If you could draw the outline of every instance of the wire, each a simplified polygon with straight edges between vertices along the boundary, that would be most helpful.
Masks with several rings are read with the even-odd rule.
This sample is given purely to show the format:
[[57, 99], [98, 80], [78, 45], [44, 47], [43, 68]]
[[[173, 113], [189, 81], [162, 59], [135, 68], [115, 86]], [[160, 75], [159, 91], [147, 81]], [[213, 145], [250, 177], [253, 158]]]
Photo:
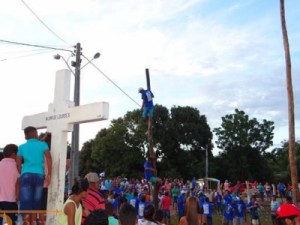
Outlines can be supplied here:
[[82, 54], [83, 57], [88, 60], [90, 64], [94, 66], [96, 70], [97, 70], [105, 77], [115, 86], [123, 93], [135, 103], [140, 107], [142, 106], [137, 102], [128, 94], [120, 87], [111, 79], [102, 71], [90, 60], [84, 55]]
[[67, 51], [72, 53], [73, 51], [61, 48], [57, 48], [48, 46], [36, 45], [24, 43], [10, 41], [6, 40], [0, 39], [0, 42], [3, 42], [11, 44], [20, 45], [34, 47], [49, 49], [64, 51]]
[[69, 44], [63, 39], [58, 35], [48, 26], [42, 21], [34, 11], [30, 8], [28, 4], [26, 4], [24, 0], [21, 0], [23, 3], [27, 8], [40, 22], [54, 35], [59, 39], [62, 41], [66, 44], [70, 46], [73, 46]]
[[9, 60], [17, 59], [22, 58], [29, 57], [37, 55], [49, 53], [55, 51], [53, 50], [47, 50], [43, 52], [41, 52], [30, 54], [24, 55], [10, 58], [6, 58], [0, 59], [0, 63], [1, 62]]

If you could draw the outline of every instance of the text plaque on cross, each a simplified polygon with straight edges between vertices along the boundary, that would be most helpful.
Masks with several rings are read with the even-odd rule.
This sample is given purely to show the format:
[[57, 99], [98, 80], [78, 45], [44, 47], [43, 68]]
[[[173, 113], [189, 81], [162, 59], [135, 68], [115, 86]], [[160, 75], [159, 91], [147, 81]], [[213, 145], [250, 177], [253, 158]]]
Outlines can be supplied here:
[[69, 70], [61, 70], [56, 73], [55, 91], [53, 103], [49, 104], [48, 112], [45, 112], [33, 115], [25, 116], [22, 122], [22, 130], [28, 126], [33, 126], [39, 129], [46, 128], [48, 132], [51, 132], [51, 154], [53, 163], [52, 166], [52, 174], [51, 181], [48, 192], [47, 210], [51, 211], [52, 213], [47, 214], [47, 220], [46, 224], [58, 224], [58, 213], [53, 213], [53, 211], [62, 210], [64, 194], [66, 162], [67, 146], [67, 133], [72, 131], [74, 124], [86, 123], [96, 121], [107, 120], [109, 115], [109, 104], [106, 102], [100, 102], [74, 107], [74, 103], [69, 100], [70, 96], [70, 92], [71, 74]]

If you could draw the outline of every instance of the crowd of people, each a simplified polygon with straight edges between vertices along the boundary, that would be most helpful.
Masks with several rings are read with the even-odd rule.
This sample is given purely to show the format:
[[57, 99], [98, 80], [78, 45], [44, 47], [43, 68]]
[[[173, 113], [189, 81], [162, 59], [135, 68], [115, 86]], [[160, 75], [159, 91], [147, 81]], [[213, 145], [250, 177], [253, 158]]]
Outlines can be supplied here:
[[[60, 225], [91, 225], [95, 224], [106, 225], [170, 225], [171, 217], [176, 218], [179, 225], [214, 225], [215, 215], [222, 216], [222, 225], [244, 225], [248, 214], [250, 219], [248, 220], [251, 225], [261, 225], [260, 212], [263, 203], [268, 202], [270, 209], [270, 216], [274, 225], [282, 223], [291, 224], [296, 224], [298, 220], [300, 203], [296, 206], [292, 204], [290, 194], [291, 190], [288, 184], [279, 183], [276, 187], [266, 182], [264, 184], [256, 182], [250, 184], [253, 191], [249, 202], [239, 181], [233, 186], [227, 180], [220, 186], [213, 190], [209, 190], [205, 184], [197, 181], [195, 177], [189, 180], [166, 178], [162, 179], [155, 176], [156, 172], [152, 165], [152, 159], [148, 158], [144, 164], [145, 178], [138, 179], [121, 177], [107, 178], [104, 173], [98, 174], [92, 171], [75, 180], [70, 194], [66, 198], [58, 220]], [[46, 224], [45, 213], [37, 213], [37, 210], [47, 210], [47, 188], [51, 179], [52, 158], [50, 153], [51, 143], [50, 134], [46, 134], [43, 138], [39, 138], [37, 131], [34, 127], [28, 127], [24, 130], [26, 142], [19, 146], [12, 144], [5, 146], [3, 153], [5, 158], [0, 161], [0, 211], [8, 211], [6, 220], [14, 225], [17, 218], [15, 211], [21, 210], [24, 225]], [[157, 193], [157, 200], [155, 204], [153, 196]], [[35, 149], [35, 157], [32, 157], [32, 149]], [[2, 224], [2, 216], [0, 216], [0, 224]]]

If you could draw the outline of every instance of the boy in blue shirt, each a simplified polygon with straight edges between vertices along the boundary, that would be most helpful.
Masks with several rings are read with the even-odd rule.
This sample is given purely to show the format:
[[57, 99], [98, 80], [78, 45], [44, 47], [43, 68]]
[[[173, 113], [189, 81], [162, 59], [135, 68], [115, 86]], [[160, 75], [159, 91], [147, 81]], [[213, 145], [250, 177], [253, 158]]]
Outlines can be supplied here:
[[[18, 169], [21, 173], [20, 182], [20, 210], [41, 210], [42, 197], [43, 185], [45, 179], [50, 182], [51, 173], [52, 169], [52, 159], [50, 153], [49, 148], [46, 142], [40, 141], [38, 138], [38, 133], [36, 128], [29, 126], [24, 129], [25, 138], [27, 142], [19, 146], [16, 160]], [[24, 223], [32, 224], [36, 222], [36, 213], [32, 213], [30, 214], [24, 214], [23, 217]], [[46, 164], [48, 169], [48, 173], [45, 178], [44, 158], [46, 160]]]
[[240, 196], [240, 198], [237, 197], [236, 202], [236, 209], [234, 213], [233, 225], [244, 225], [245, 223], [245, 219], [246, 205]]
[[233, 200], [230, 202], [225, 202], [225, 209], [224, 209], [222, 225], [233, 225], [233, 220], [235, 208], [234, 202]]
[[213, 210], [213, 206], [211, 202], [209, 202], [209, 198], [207, 197], [206, 196], [205, 202], [203, 204], [203, 213], [206, 217], [207, 223], [207, 225], [212, 225], [213, 223], [212, 216]]
[[143, 100], [142, 104], [142, 108], [143, 112], [142, 115], [144, 119], [148, 118], [148, 131], [145, 133], [149, 135], [151, 132], [151, 128], [152, 120], [154, 112], [153, 105], [153, 100], [154, 96], [151, 90], [144, 90], [143, 88], [139, 88], [137, 92], [141, 94], [142, 101]]

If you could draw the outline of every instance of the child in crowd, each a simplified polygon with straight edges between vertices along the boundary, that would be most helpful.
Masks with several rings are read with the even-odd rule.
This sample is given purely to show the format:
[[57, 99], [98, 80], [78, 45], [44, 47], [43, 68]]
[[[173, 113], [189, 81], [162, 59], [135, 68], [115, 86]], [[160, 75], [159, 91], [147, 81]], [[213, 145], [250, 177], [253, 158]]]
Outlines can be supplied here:
[[63, 209], [63, 213], [61, 214], [60, 215], [59, 219], [60, 225], [79, 225], [81, 224], [82, 214], [82, 209], [81, 200], [87, 195], [87, 191], [89, 186], [89, 183], [87, 179], [80, 180], [76, 179], [74, 184], [72, 188], [72, 192], [70, 197], [68, 198], [64, 204]]

